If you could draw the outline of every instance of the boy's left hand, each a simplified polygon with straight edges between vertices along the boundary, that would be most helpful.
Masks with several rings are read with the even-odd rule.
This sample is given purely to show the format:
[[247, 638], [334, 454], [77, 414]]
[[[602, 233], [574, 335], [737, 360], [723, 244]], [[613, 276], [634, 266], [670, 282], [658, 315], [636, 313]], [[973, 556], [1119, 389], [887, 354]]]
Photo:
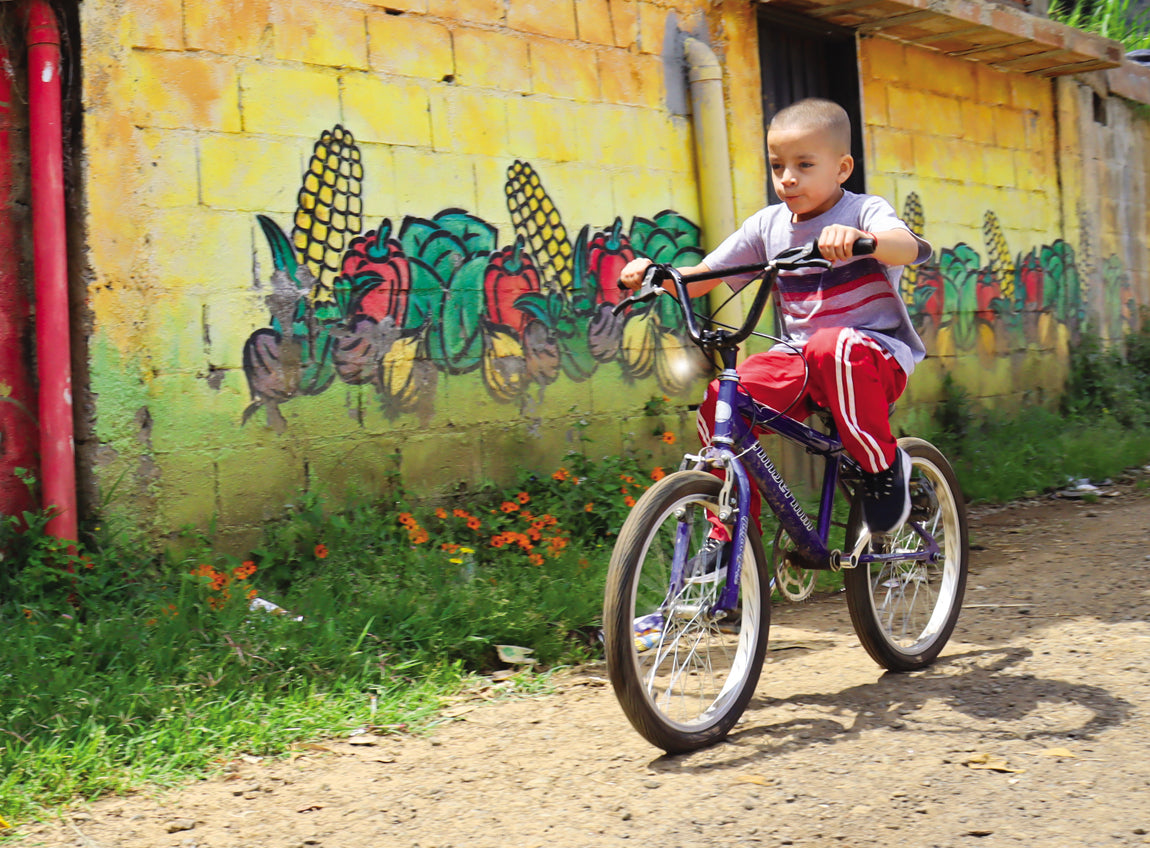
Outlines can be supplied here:
[[818, 240], [818, 245], [822, 256], [826, 259], [833, 261], [840, 261], [852, 258], [854, 243], [860, 238], [869, 237], [870, 234], [856, 228], [844, 225], [834, 224], [823, 229]]

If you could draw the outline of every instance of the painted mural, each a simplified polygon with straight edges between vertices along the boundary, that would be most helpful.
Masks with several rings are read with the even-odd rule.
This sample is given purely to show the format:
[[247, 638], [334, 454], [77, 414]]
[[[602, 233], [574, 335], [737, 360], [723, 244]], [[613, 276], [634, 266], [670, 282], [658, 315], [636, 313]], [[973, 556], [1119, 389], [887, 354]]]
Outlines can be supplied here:
[[572, 241], [560, 212], [531, 164], [516, 160], [507, 170], [505, 193], [514, 233], [503, 240], [496, 227], [462, 209], [447, 208], [430, 218], [406, 216], [397, 226], [388, 218], [365, 230], [362, 212], [363, 163], [351, 131], [336, 125], [316, 142], [297, 197], [297, 209], [289, 233], [267, 216], [257, 216], [273, 257], [268, 326], [254, 331], [244, 344], [243, 363], [252, 399], [243, 416], [244, 423], [261, 408], [275, 430], [287, 425], [278, 407], [293, 398], [318, 395], [337, 383], [372, 386], [387, 417], [413, 412], [426, 421], [434, 412], [438, 381], [445, 376], [477, 373], [490, 398], [513, 405], [559, 379], [586, 381], [601, 367], [612, 365], [627, 381], [653, 377], [662, 391], [675, 395], [686, 390], [707, 366], [684, 333], [682, 314], [666, 298], [616, 317], [611, 309], [622, 297], [615, 284], [622, 266], [637, 254], [676, 264], [696, 264], [701, 258], [698, 227], [671, 209], [599, 229], [584, 225]]
[[[901, 284], [903, 298], [930, 352], [939, 355], [953, 355], [958, 351], [975, 350], [986, 355], [1018, 351], [1032, 344], [1042, 348], [1053, 347], [1060, 333], [1065, 340], [1076, 337], [1088, 318], [1084, 297], [1084, 282], [1097, 273], [1090, 258], [1092, 240], [1085, 216], [1081, 214], [1080, 255], [1063, 239], [1012, 255], [996, 213], [987, 210], [982, 221], [986, 257], [964, 242], [940, 250], [923, 265], [904, 268]], [[1101, 268], [1106, 314], [1090, 317], [1102, 325], [1094, 329], [1113, 339], [1138, 328], [1138, 311], [1131, 283], [1118, 257], [1110, 256]], [[910, 193], [904, 205], [903, 218], [917, 234], [925, 235], [925, 215], [919, 195]]]

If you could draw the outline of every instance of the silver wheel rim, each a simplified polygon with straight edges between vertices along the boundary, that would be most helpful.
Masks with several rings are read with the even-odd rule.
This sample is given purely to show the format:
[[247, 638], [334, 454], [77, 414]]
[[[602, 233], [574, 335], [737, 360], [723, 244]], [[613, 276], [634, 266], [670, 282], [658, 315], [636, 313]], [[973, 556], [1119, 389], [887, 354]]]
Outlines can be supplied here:
[[[953, 499], [953, 492], [940, 468], [928, 459], [913, 456], [912, 487], [915, 480], [924, 478], [932, 484], [937, 500], [937, 507], [921, 526], [936, 539], [940, 549], [939, 562], [894, 562], [873, 566], [869, 576], [869, 595], [875, 619], [885, 640], [897, 651], [909, 655], [920, 653], [934, 642], [945, 628], [957, 596], [960, 572], [961, 540], [957, 506]], [[911, 551], [919, 548], [923, 541], [908, 523], [891, 534], [880, 538], [878, 551], [872, 541], [871, 551], [885, 553]]]
[[[641, 651], [632, 644], [632, 657], [645, 700], [672, 726], [684, 732], [698, 732], [719, 721], [742, 691], [749, 672], [761, 617], [758, 573], [749, 541], [744, 549], [740, 594], [741, 614], [735, 624], [710, 620], [709, 612], [725, 585], [725, 567], [716, 573], [689, 579], [671, 604], [664, 604], [664, 626], [655, 643]], [[661, 586], [664, 592], [670, 581], [671, 564], [665, 543], [652, 551], [652, 539], [647, 539], [632, 588], [632, 605], [636, 619], [656, 611], [661, 604], [640, 598], [640, 586]], [[716, 512], [717, 504], [696, 495], [678, 499], [658, 517], [659, 534], [672, 533], [677, 524], [672, 515], [680, 508], [695, 506], [690, 552], [697, 551], [709, 528], [703, 511]]]

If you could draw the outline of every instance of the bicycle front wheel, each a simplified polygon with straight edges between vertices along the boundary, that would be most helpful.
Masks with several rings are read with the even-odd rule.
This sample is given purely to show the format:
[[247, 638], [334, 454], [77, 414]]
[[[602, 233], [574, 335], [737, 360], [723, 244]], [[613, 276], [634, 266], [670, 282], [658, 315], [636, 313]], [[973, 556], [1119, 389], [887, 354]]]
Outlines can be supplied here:
[[672, 568], [677, 555], [683, 564], [697, 553], [712, 529], [707, 517], [718, 513], [721, 483], [712, 473], [690, 470], [670, 474], [651, 487], [636, 504], [620, 532], [608, 573], [603, 620], [608, 674], [624, 713], [643, 737], [669, 754], [694, 750], [722, 740], [741, 716], [756, 687], [766, 650], [769, 627], [769, 571], [757, 528], [751, 527], [742, 560], [737, 609], [717, 615], [714, 608], [728, 582], [725, 563], [710, 572], [685, 576], [672, 586]]
[[[872, 554], [911, 552], [924, 548], [925, 541], [911, 525], [917, 524], [938, 543], [939, 554], [935, 561], [907, 560], [872, 563], [844, 571], [844, 587], [854, 629], [870, 656], [884, 668], [894, 671], [911, 671], [925, 667], [935, 660], [954, 630], [963, 600], [968, 570], [968, 538], [965, 505], [955, 474], [940, 450], [922, 439], [906, 438], [898, 440], [913, 462], [910, 483], [912, 506], [909, 521], [892, 533], [874, 537], [867, 547]], [[856, 499], [848, 521], [847, 550], [852, 549], [863, 529], [862, 511]]]

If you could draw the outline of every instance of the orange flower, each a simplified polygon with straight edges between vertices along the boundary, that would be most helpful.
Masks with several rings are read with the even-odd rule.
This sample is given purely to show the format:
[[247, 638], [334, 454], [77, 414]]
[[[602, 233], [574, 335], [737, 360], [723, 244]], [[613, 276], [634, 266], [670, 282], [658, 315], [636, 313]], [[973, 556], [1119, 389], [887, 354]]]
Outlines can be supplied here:
[[429, 540], [429, 535], [424, 528], [416, 526], [410, 530], [409, 537], [413, 544], [423, 544]]
[[145, 621], [146, 626], [153, 626], [157, 623], [157, 619], [155, 618], [151, 618]]
[[472, 516], [467, 519], [467, 526], [471, 529], [477, 531], [481, 528], [481, 521], [476, 517]]
[[253, 561], [244, 561], [241, 566], [234, 568], [232, 577], [236, 580], [243, 580], [255, 573], [257, 569]]
[[322, 543], [315, 545], [314, 554], [318, 559], [323, 559], [327, 557], [329, 553], [328, 547]]
[[254, 599], [258, 594], [256, 589], [252, 587], [248, 592], [246, 596], [248, 600]]
[[619, 479], [624, 482], [630, 484], [636, 483], [635, 482], [634, 478], [628, 475], [619, 475]]
[[561, 482], [569, 478], [569, 473], [566, 468], [561, 467], [557, 471], [552, 474], [552, 479]]
[[507, 501], [502, 503], [501, 508], [502, 511], [509, 514], [520, 509], [519, 504], [513, 501]]
[[654, 481], [658, 481], [667, 475], [666, 474], [662, 467], [657, 467], [652, 470], [650, 477]]
[[23, 611], [24, 616], [28, 619], [32, 619], [34, 614], [33, 610], [25, 608]]
[[530, 562], [534, 565], [539, 566], [543, 565], [544, 561], [543, 556], [537, 553], [531, 553], [528, 558]]
[[470, 514], [466, 511], [460, 508], [453, 509], [453, 514], [455, 517], [467, 519], [471, 518]]
[[518, 492], [517, 499], [520, 504], [527, 504], [530, 500], [530, 495], [526, 492]]
[[624, 498], [624, 502], [627, 507], [633, 507], [636, 502], [634, 498], [628, 495], [628, 496]]
[[409, 526], [413, 525], [415, 522], [414, 518], [411, 513], [407, 512], [402, 512], [398, 517], [399, 523]]
[[498, 548], [502, 547], [506, 544], [506, 540], [502, 534], [491, 537], [490, 543], [491, 547]]
[[441, 544], [441, 550], [450, 553], [454, 553], [458, 552], [460, 546], [458, 544], [447, 542]]
[[663, 433], [661, 438], [663, 442], [669, 445], [674, 444], [676, 440], [675, 434], [671, 431], [667, 431]]
[[585, 504], [584, 508], [585, 512], [590, 513], [594, 511], [594, 502], [590, 502]]
[[447, 517], [447, 513], [445, 509], [441, 507], [436, 509], [435, 514], [438, 519], [442, 520]]

